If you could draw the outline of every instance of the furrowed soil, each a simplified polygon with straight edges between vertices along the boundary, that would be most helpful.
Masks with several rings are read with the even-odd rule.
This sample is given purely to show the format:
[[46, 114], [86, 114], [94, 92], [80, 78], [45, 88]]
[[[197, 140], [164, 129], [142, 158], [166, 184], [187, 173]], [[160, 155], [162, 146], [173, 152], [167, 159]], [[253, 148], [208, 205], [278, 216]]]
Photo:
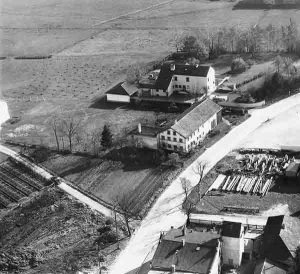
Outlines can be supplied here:
[[[55, 188], [51, 188], [41, 192], [21, 207], [9, 212], [0, 219], [0, 273], [12, 273], [16, 272], [29, 273], [71, 273], [98, 265], [98, 247], [97, 243], [98, 240], [100, 252], [104, 257], [104, 265], [108, 264], [115, 254], [113, 252], [108, 256], [104, 256], [115, 249], [113, 242], [109, 242], [107, 235], [113, 233], [112, 222], [108, 223], [104, 216], [90, 209], [86, 206]], [[123, 239], [124, 235], [121, 230], [119, 237]]]

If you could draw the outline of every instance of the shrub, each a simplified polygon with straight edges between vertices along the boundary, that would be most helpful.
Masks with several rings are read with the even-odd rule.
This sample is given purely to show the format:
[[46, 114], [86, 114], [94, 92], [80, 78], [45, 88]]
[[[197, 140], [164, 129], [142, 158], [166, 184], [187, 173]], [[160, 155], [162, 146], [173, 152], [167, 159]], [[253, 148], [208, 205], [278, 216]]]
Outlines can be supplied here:
[[248, 67], [247, 63], [241, 58], [237, 58], [233, 60], [231, 64], [231, 73], [240, 73], [245, 71]]

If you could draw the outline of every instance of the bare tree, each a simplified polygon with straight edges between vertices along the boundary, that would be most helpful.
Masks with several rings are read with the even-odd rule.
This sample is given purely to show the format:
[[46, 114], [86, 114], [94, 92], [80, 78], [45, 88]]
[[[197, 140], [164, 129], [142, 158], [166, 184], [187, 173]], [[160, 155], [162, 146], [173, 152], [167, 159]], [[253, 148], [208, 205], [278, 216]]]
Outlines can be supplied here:
[[130, 192], [124, 193], [124, 192], [116, 196], [115, 201], [115, 205], [117, 210], [123, 215], [126, 225], [129, 237], [131, 237], [131, 231], [129, 223], [130, 222], [130, 218], [138, 218], [138, 214], [135, 210], [134, 212], [134, 206], [132, 198], [133, 194]]
[[171, 38], [169, 42], [173, 48], [174, 46], [176, 50], [176, 52], [178, 52], [182, 49], [183, 45], [184, 34], [183, 30], [177, 29], [175, 29], [171, 35]]
[[72, 153], [73, 144], [73, 140], [78, 133], [78, 132], [80, 125], [80, 121], [76, 121], [73, 117], [69, 117], [69, 118], [62, 120], [62, 132], [67, 138], [69, 142], [69, 149]]
[[207, 163], [204, 163], [199, 161], [196, 165], [195, 169], [194, 167], [194, 171], [198, 176], [199, 174], [198, 184], [196, 185], [197, 195], [198, 203], [201, 200], [202, 196], [202, 181], [204, 176], [204, 172], [207, 166]]
[[185, 198], [184, 203], [188, 198], [188, 196], [192, 188], [192, 186], [190, 180], [189, 180], [186, 178], [180, 178], [180, 180], [181, 186], [183, 190], [185, 195]]
[[102, 133], [99, 129], [94, 129], [91, 134], [90, 140], [93, 152], [94, 155], [98, 155], [100, 147], [101, 147], [101, 143]]
[[187, 223], [189, 223], [190, 215], [195, 207], [197, 203], [193, 198], [189, 197], [190, 191], [191, 193], [192, 188], [191, 181], [186, 178], [180, 178], [180, 180], [181, 186], [185, 196], [182, 206], [182, 209], [185, 214], [186, 214], [187, 218]]
[[51, 126], [55, 137], [57, 148], [58, 153], [60, 150], [59, 135], [58, 137], [59, 133], [59, 129], [60, 127], [58, 119], [55, 116], [51, 122]]

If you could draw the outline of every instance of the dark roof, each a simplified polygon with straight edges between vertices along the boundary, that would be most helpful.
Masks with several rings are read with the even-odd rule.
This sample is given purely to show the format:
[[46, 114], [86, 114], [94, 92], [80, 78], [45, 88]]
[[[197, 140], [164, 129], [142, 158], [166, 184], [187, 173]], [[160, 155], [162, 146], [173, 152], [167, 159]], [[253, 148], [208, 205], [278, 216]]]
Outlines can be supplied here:
[[191, 76], [206, 77], [210, 68], [210, 66], [199, 66], [191, 65], [175, 64], [175, 70], [171, 70], [171, 65], [173, 64], [164, 64], [161, 68], [160, 72], [155, 84], [155, 88], [160, 89], [166, 90], [168, 87], [172, 79], [173, 75], [182, 75]]
[[121, 82], [114, 86], [105, 93], [108, 94], [125, 95], [130, 96], [136, 92], [138, 88], [125, 82]]
[[265, 233], [268, 237], [272, 237], [274, 236], [279, 235], [280, 231], [281, 230], [284, 217], [284, 215], [279, 215], [281, 216], [276, 216], [268, 217], [268, 218], [264, 231], [264, 235]]
[[157, 79], [155, 83], [155, 88], [158, 89], [166, 90], [168, 87], [171, 81], [174, 74], [174, 71], [171, 71], [169, 65], [163, 65], [161, 68], [160, 72]]
[[210, 118], [215, 114], [219, 112], [222, 108], [211, 100], [207, 99], [202, 102], [196, 103], [189, 108], [178, 117], [171, 127], [174, 130], [184, 137], [188, 137], [190, 136], [202, 125]]
[[190, 229], [187, 229], [185, 235], [183, 235], [182, 230], [183, 229], [170, 229], [163, 237], [163, 239], [168, 240], [180, 242], [182, 242], [182, 238], [183, 239], [187, 242], [192, 243], [202, 244], [206, 243], [206, 245], [212, 244], [212, 246], [216, 246], [215, 245], [214, 241], [213, 244], [209, 242], [210, 240], [217, 239], [220, 237], [219, 233], [215, 232], [201, 232]]
[[242, 231], [242, 227], [243, 229], [242, 223], [240, 223], [224, 221], [223, 223], [222, 232], [222, 236], [230, 237], [235, 238], [240, 238]]
[[158, 133], [162, 131], [163, 129], [160, 127], [151, 126], [141, 125], [141, 133], [138, 132], [138, 128], [137, 127], [133, 130], [130, 133], [130, 134], [144, 136], [156, 137]]
[[279, 216], [275, 216], [269, 217], [266, 225], [264, 231], [263, 239], [264, 247], [264, 255], [271, 260], [283, 263], [288, 264], [292, 257], [296, 257], [296, 250], [300, 243], [300, 221], [297, 217], [285, 216], [281, 215]]
[[171, 270], [171, 266], [175, 264], [176, 266], [176, 271], [195, 273], [208, 273], [208, 271], [216, 253], [216, 248], [218, 244], [217, 240], [212, 240], [216, 243], [214, 247], [209, 246], [201, 245], [199, 250], [195, 250], [200, 245], [193, 243], [187, 243], [183, 246], [180, 242], [166, 240], [162, 240], [159, 244], [154, 256], [152, 260], [152, 268], [158, 270]]

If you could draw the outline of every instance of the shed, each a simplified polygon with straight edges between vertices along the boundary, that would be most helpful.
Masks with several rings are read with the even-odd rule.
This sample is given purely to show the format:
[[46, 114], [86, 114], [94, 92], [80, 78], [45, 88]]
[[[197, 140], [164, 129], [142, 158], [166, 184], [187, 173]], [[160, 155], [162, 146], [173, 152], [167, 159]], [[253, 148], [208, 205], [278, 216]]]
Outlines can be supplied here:
[[107, 101], [110, 102], [115, 102], [130, 103], [130, 98], [138, 89], [135, 85], [131, 85], [125, 82], [121, 82], [114, 86], [106, 92]]

